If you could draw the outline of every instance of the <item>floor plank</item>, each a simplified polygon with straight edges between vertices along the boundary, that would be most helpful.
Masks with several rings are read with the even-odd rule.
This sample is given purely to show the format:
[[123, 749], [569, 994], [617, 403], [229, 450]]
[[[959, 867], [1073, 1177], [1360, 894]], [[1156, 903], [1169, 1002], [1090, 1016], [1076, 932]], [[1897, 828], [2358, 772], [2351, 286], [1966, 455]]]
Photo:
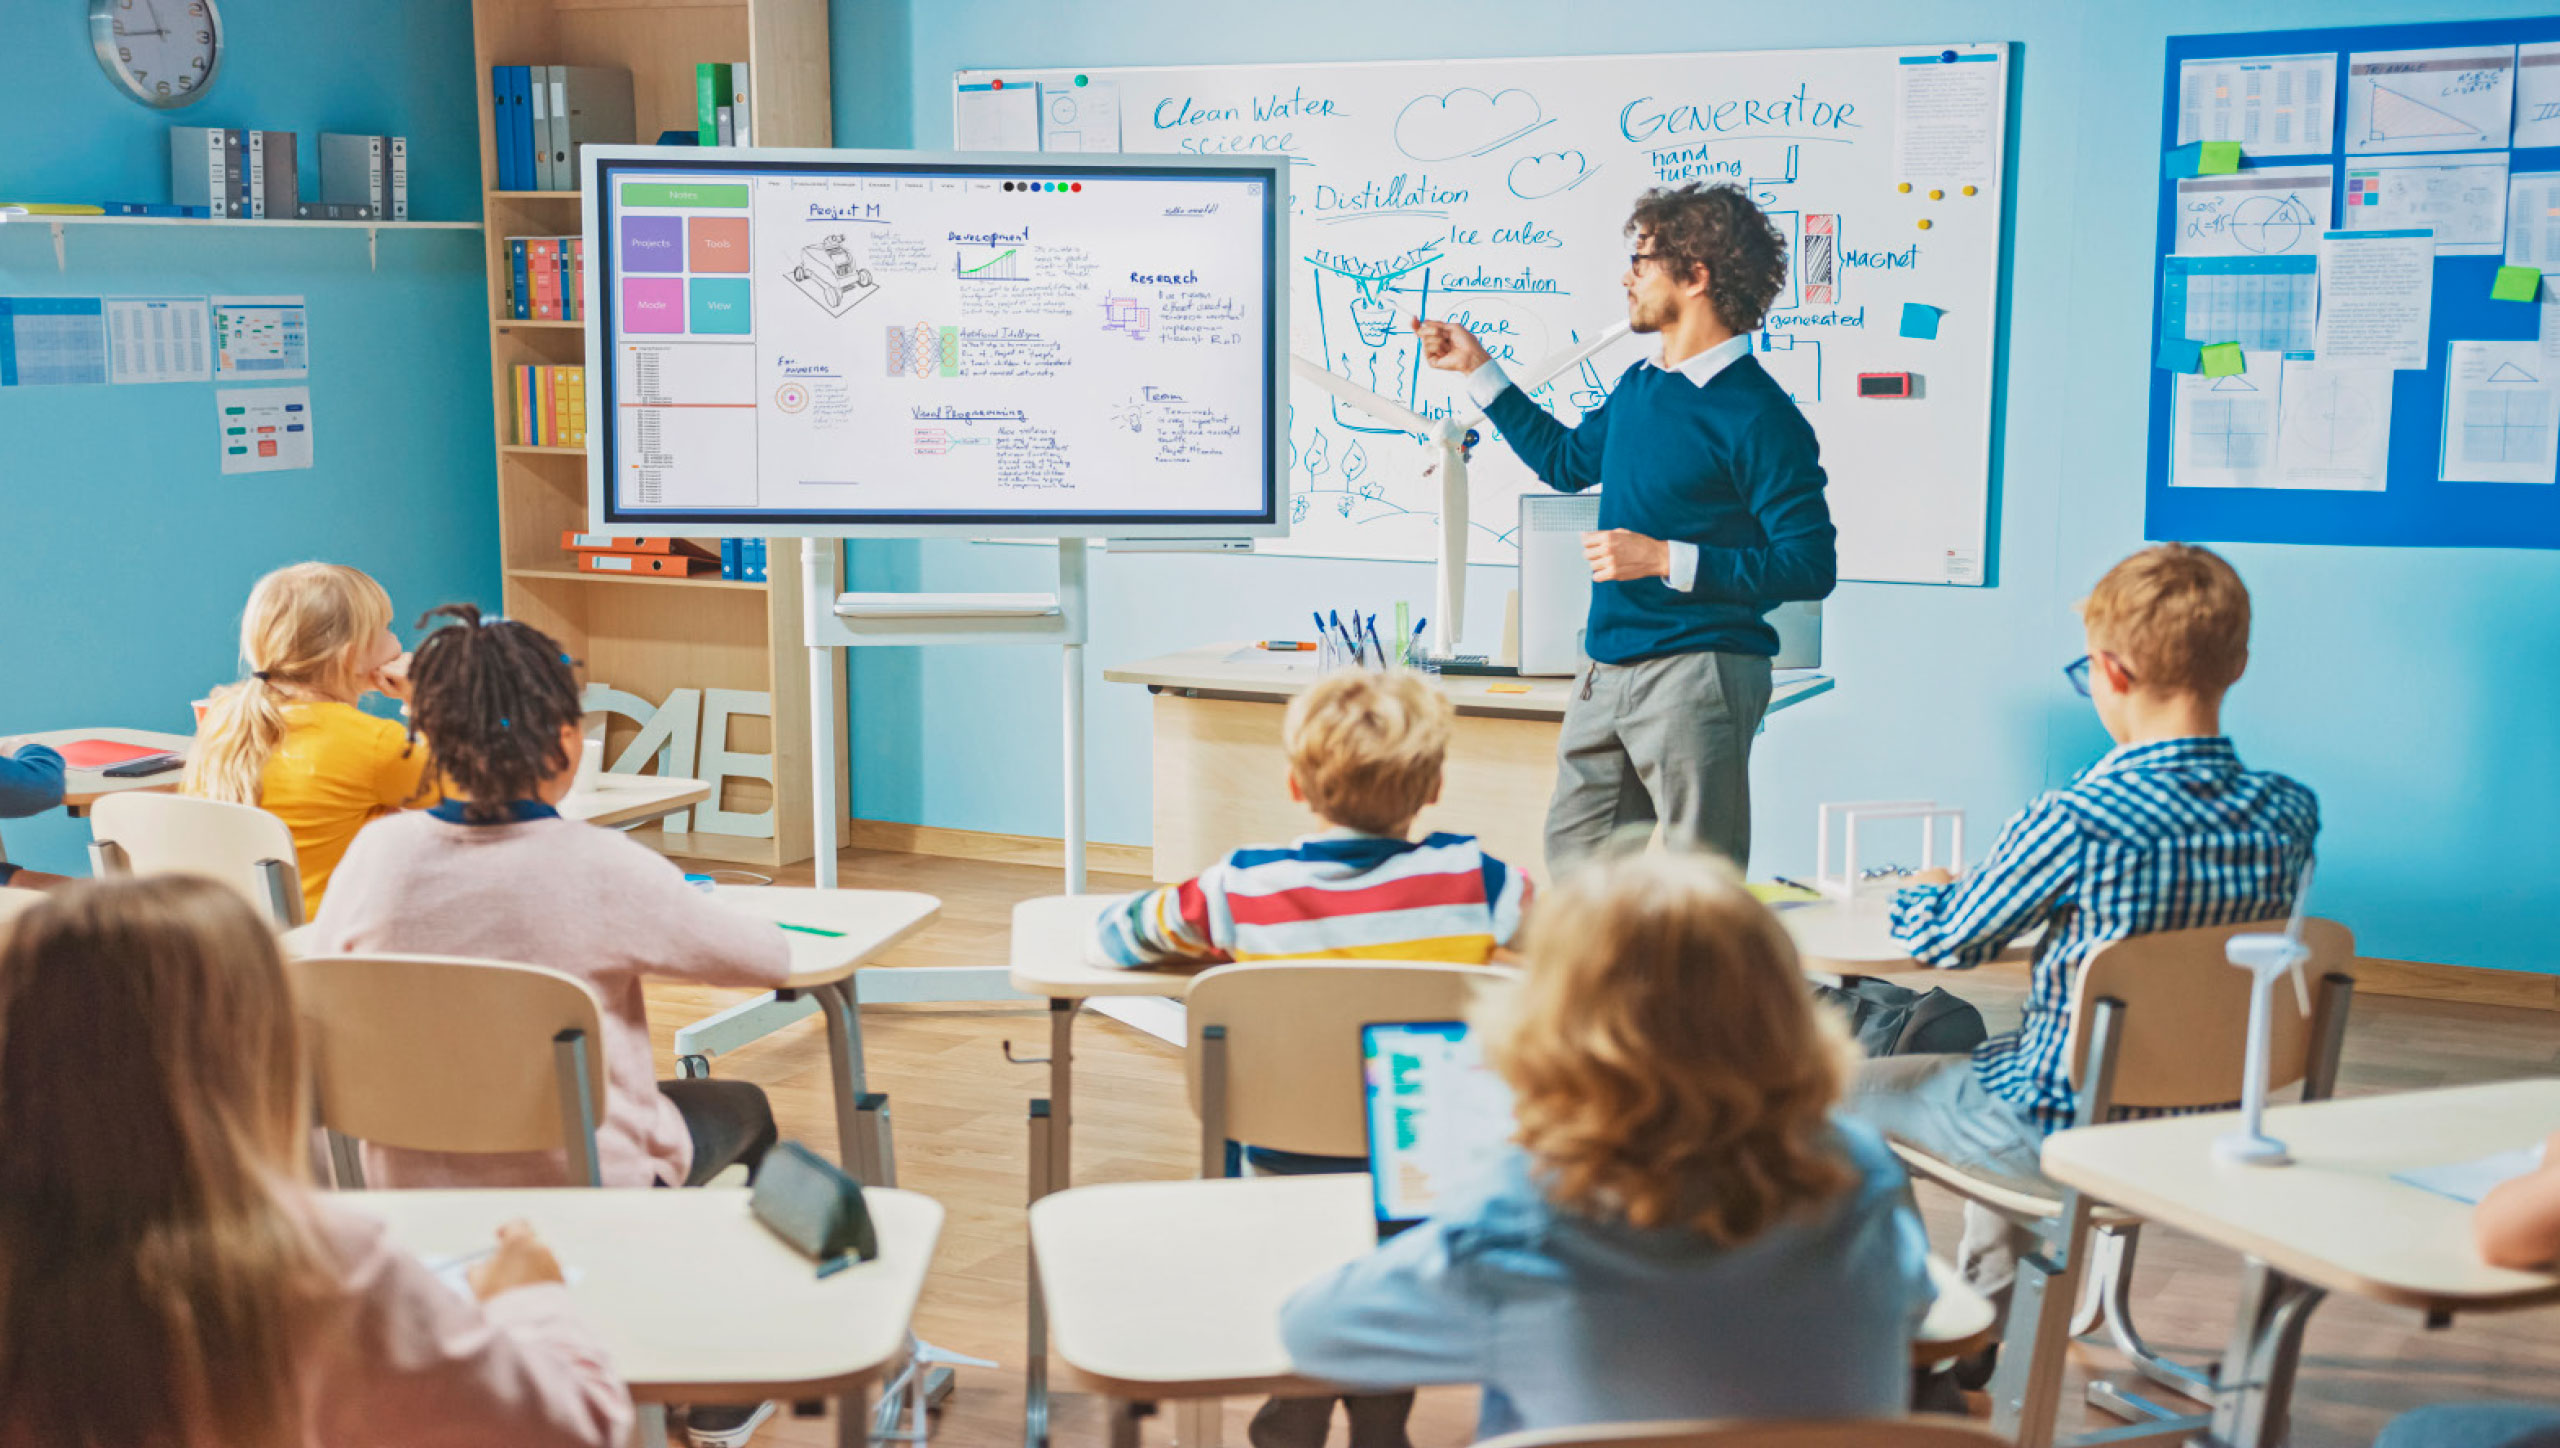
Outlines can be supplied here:
[[[955, 1448], [990, 1448], [1021, 1443], [1027, 1101], [1047, 1090], [1046, 1068], [1006, 1062], [1000, 1043], [1034, 1055], [1046, 1049], [1041, 1008], [915, 1005], [866, 1008], [863, 1033], [872, 1088], [889, 1093], [901, 1184], [941, 1200], [949, 1218], [916, 1325], [930, 1343], [1002, 1363], [998, 1370], [962, 1370], [960, 1390], [936, 1421], [935, 1440]], [[2560, 1311], [2474, 1318], [2431, 1333], [2415, 1315], [2344, 1298], [2326, 1303], [2311, 1322], [2296, 1400], [2295, 1448], [2363, 1446], [2393, 1413], [2428, 1402], [2490, 1395], [2560, 1403]], [[2560, 1073], [2560, 1036], [2547, 1012], [2370, 996], [2355, 1002], [2341, 1076], [2342, 1095]], [[1181, 1178], [1194, 1173], [1194, 1130], [1176, 1049], [1088, 1012], [1077, 1028], [1075, 1179], [1080, 1183]], [[942, 918], [878, 963], [914, 966], [1003, 965], [1012, 903], [1062, 888], [1056, 870], [931, 856], [846, 851], [842, 884], [927, 891], [944, 899]], [[2162, 1231], [2144, 1239], [2137, 1274], [2137, 1314], [2156, 1345], [2198, 1362], [2218, 1351], [2235, 1306], [2237, 1258], [2195, 1240]], [[714, 1074], [764, 1085], [785, 1133], [834, 1156], [831, 1100], [823, 1030], [811, 1019], [720, 1059]], [[667, 1075], [674, 1029], [744, 997], [741, 992], [661, 985], [648, 990], [654, 1037]], [[1472, 1439], [1474, 1392], [1450, 1389], [1424, 1393], [1411, 1433], [1418, 1448], [1446, 1448]], [[1981, 1006], [1995, 1030], [2017, 1017], [2024, 977], [2012, 967], [1946, 982]], [[1098, 1404], [1079, 1394], [1058, 1395], [1052, 1435], [1061, 1445], [1102, 1441]], [[778, 1448], [833, 1444], [828, 1423], [777, 1417], [757, 1438]], [[2120, 1362], [2110, 1351], [2077, 1347], [2063, 1429], [2077, 1423], [2082, 1382]], [[1923, 1190], [1934, 1240], [1952, 1246], [1959, 1216], [1949, 1197]], [[1242, 1444], [1252, 1403], [1228, 1403], [1226, 1442]], [[1141, 888], [1143, 879], [1095, 874], [1091, 889]], [[1166, 1419], [1149, 1425], [1150, 1442], [1172, 1441]], [[780, 883], [809, 883], [806, 865]], [[2092, 1413], [2089, 1428], [2115, 1421]]]

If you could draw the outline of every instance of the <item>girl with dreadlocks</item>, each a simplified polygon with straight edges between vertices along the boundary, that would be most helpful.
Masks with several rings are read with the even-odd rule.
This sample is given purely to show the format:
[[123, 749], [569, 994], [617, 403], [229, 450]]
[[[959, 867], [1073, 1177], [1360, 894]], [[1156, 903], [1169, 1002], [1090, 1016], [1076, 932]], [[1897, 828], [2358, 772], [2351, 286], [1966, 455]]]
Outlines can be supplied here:
[[[563, 819], [554, 807], [573, 785], [582, 744], [580, 693], [560, 645], [526, 624], [482, 616], [471, 605], [450, 605], [420, 620], [453, 619], [420, 641], [410, 668], [410, 721], [443, 771], [448, 799], [433, 809], [377, 820], [350, 847], [313, 927], [316, 952], [424, 954], [487, 958], [545, 966], [587, 982], [602, 1006], [609, 1085], [597, 1139], [605, 1186], [699, 1184], [734, 1162], [754, 1169], [777, 1136], [769, 1105], [758, 1086], [731, 1080], [656, 1081], [641, 982], [651, 977], [708, 985], [775, 988], [788, 976], [788, 946], [779, 928], [716, 904], [688, 886], [671, 862], [618, 832]], [[365, 1147], [367, 1183], [381, 1187], [563, 1185], [569, 1180], [562, 1152], [469, 1156]]]

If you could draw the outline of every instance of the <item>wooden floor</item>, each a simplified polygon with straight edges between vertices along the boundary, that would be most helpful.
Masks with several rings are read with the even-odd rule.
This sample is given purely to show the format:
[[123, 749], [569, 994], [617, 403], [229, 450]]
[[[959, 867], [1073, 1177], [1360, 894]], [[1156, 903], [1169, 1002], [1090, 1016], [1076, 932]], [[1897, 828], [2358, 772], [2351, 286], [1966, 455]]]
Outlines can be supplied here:
[[[971, 1448], [1021, 1442], [1027, 1101], [1046, 1092], [1046, 1068], [1007, 1063], [1001, 1043], [1038, 1055], [1047, 1043], [1040, 1007], [897, 1006], [866, 1009], [863, 1028], [871, 1088], [890, 1094], [900, 1185], [932, 1195], [947, 1207], [947, 1225], [915, 1326], [932, 1345], [1001, 1362], [999, 1370], [962, 1369], [959, 1390], [935, 1422], [937, 1442]], [[2395, 1412], [2429, 1402], [2491, 1396], [2560, 1403], [2560, 1311], [2465, 1319], [2431, 1333], [2415, 1315], [2344, 1298], [2324, 1304], [2310, 1323], [2296, 1402], [2296, 1448], [2363, 1446]], [[2492, 1007], [2366, 997], [2354, 1005], [2341, 1094], [2418, 1088], [2560, 1072], [2560, 1017]], [[1194, 1136], [1176, 1049], [1087, 1012], [1078, 1028], [1074, 1165], [1078, 1183], [1182, 1178], [1194, 1174]], [[1062, 888], [1057, 871], [929, 856], [847, 851], [843, 885], [924, 890], [945, 901], [940, 920], [878, 964], [1001, 966], [1012, 903]], [[2219, 1351], [2234, 1307], [2234, 1256], [2162, 1231], [2145, 1239], [2137, 1277], [2137, 1316], [2156, 1345], [2196, 1361]], [[812, 1019], [720, 1059], [714, 1075], [759, 1083], [770, 1093], [784, 1134], [835, 1155], [824, 1033]], [[662, 1074], [671, 1076], [673, 1029], [742, 997], [742, 993], [658, 986], [648, 992]], [[1411, 1430], [1419, 1448], [1470, 1442], [1475, 1408], [1473, 1390], [1426, 1391]], [[2016, 1017], [2023, 977], [1984, 971], [1957, 982], [1998, 1027]], [[1058, 1395], [1052, 1437], [1063, 1446], [1102, 1442], [1097, 1404], [1079, 1394]], [[777, 1417], [757, 1435], [760, 1445], [832, 1445], [831, 1424]], [[2078, 1347], [2062, 1428], [2073, 1431], [2084, 1379], [2117, 1361], [2110, 1351]], [[1933, 1236], [1950, 1256], [1957, 1214], [1948, 1197], [1922, 1190]], [[1226, 1442], [1241, 1444], [1252, 1403], [1228, 1404]], [[1095, 875], [1091, 889], [1141, 888], [1144, 880]], [[1148, 1425], [1151, 1443], [1170, 1442], [1168, 1419]], [[808, 883], [806, 866], [781, 882]], [[2116, 1422], [2091, 1413], [2089, 1429]]]

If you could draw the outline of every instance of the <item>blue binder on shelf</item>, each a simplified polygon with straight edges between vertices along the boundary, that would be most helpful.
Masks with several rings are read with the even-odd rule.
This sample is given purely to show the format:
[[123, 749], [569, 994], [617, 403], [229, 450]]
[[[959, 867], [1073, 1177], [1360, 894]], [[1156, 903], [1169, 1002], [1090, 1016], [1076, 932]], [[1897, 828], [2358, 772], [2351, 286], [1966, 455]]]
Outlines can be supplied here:
[[533, 162], [530, 81], [530, 66], [515, 65], [502, 67], [506, 102], [506, 121], [501, 133], [501, 188], [509, 190], [533, 190]]

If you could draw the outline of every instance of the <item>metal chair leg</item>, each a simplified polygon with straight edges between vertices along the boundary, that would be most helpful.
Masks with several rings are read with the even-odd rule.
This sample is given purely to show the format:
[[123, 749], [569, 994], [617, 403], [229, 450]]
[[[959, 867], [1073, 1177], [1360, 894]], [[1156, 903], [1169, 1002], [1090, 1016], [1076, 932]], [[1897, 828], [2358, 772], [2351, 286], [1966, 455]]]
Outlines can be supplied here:
[[554, 1038], [555, 1073], [563, 1142], [574, 1186], [593, 1187], [602, 1185], [600, 1160], [596, 1140], [597, 1107], [588, 1066], [589, 1041], [581, 1030], [560, 1031]]
[[339, 1190], [363, 1190], [365, 1186], [359, 1150], [354, 1140], [334, 1131], [328, 1131], [326, 1135], [335, 1187]]
[[1227, 1087], [1225, 1065], [1227, 1034], [1223, 1024], [1203, 1027], [1199, 1048], [1200, 1109], [1200, 1179], [1208, 1180], [1222, 1178], [1226, 1171], [1227, 1135], [1225, 1124]]
[[2102, 1235], [2117, 1242], [2120, 1257], [2103, 1284], [2102, 1308], [2105, 1325], [2112, 1342], [2148, 1380], [2200, 1402], [2211, 1403], [2217, 1381], [2211, 1372], [2194, 1369], [2165, 1357], [2147, 1343], [2133, 1322], [2130, 1300], [2131, 1281], [2139, 1227], [2106, 1230]]
[[[1024, 1448], [1048, 1448], [1050, 1411], [1045, 1306], [1038, 1268], [1036, 1246], [1026, 1246], [1027, 1294]], [[1035, 1098], [1030, 1104], [1028, 1127], [1028, 1200], [1035, 1204], [1048, 1193], [1051, 1180], [1051, 1131], [1050, 1102]]]

